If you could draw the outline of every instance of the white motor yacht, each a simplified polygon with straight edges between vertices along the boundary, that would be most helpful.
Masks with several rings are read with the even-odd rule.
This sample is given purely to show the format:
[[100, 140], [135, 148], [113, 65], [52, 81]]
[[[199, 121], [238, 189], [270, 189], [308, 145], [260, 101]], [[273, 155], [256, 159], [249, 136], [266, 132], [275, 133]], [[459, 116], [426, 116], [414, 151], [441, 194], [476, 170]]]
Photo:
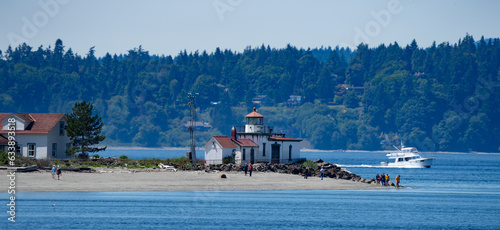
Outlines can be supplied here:
[[414, 147], [404, 147], [402, 144], [401, 149], [394, 147], [399, 151], [390, 153], [386, 155], [389, 159], [395, 159], [394, 162], [388, 162], [390, 161], [382, 162], [381, 161], [381, 165], [390, 167], [407, 168], [430, 168], [434, 158], [423, 158], [418, 154], [418, 150]]

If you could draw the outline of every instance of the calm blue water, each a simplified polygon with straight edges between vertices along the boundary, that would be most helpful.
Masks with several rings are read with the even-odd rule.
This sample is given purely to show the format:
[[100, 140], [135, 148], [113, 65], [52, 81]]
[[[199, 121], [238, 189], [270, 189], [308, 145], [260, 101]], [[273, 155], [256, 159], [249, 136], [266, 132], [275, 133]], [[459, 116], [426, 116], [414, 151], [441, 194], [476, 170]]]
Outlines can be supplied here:
[[[196, 229], [355, 229], [363, 228], [374, 229], [500, 229], [500, 155], [448, 154], [433, 154], [436, 159], [431, 169], [401, 169], [377, 167], [380, 162], [386, 160], [384, 153], [303, 152], [303, 156], [312, 160], [320, 158], [326, 161], [346, 166], [347, 170], [367, 178], [372, 178], [378, 173], [389, 173], [393, 179], [397, 174], [401, 175], [403, 185], [410, 189], [326, 191], [222, 191], [156, 192], [70, 192], [22, 193], [17, 195], [17, 212], [16, 223], [8, 223], [5, 210], [0, 216], [0, 229], [8, 229], [135, 229], [139, 228]], [[183, 156], [186, 150], [179, 150], [179, 153], [162, 153], [169, 157], [147, 156], [149, 158], [169, 158]], [[140, 150], [139, 155], [145, 156], [152, 151], [166, 151], [164, 150]], [[8, 195], [2, 192], [2, 200], [7, 203]], [[181, 154], [174, 157], [168, 154]]]

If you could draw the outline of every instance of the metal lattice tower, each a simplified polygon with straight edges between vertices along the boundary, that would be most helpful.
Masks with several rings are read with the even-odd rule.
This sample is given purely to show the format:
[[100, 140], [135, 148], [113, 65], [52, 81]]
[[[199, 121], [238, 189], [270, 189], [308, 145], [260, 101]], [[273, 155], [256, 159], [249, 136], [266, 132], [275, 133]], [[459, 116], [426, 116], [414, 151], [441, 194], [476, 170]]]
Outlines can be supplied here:
[[188, 104], [190, 108], [190, 114], [191, 116], [189, 129], [191, 141], [190, 147], [192, 163], [194, 165], [198, 164], [197, 163], [196, 153], [195, 146], [195, 129], [196, 121], [195, 117], [196, 113], [196, 105], [195, 105], [197, 93], [188, 93], [188, 98], [189, 96], [190, 101]]

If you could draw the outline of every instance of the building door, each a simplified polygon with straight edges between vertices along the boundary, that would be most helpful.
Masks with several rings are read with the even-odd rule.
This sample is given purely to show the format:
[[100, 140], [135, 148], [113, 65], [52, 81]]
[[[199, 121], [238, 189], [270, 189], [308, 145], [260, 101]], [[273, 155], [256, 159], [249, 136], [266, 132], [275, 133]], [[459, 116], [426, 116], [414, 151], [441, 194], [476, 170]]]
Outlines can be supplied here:
[[250, 163], [253, 164], [255, 163], [255, 158], [253, 157], [255, 157], [254, 153], [254, 149], [252, 148], [251, 150]]
[[279, 164], [280, 162], [280, 145], [276, 143], [274, 144], [272, 144], [271, 161], [272, 164]]

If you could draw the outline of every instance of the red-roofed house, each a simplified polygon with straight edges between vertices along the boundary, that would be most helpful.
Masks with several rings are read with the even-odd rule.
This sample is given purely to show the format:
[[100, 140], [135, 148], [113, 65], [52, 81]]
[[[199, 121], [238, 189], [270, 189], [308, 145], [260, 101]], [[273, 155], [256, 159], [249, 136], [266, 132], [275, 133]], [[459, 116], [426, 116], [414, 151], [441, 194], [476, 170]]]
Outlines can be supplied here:
[[[36, 158], [37, 159], [60, 159], [67, 158], [66, 150], [70, 147], [70, 139], [66, 134], [65, 125], [66, 127], [66, 121], [65, 114], [60, 114], [48, 113], [44, 114], [40, 113], [0, 113], [0, 124], [2, 128], [0, 132], [0, 149], [6, 151], [8, 146], [4, 144], [3, 138], [8, 138], [10, 130], [8, 129], [13, 127], [15, 131], [16, 153], [23, 156]], [[9, 123], [9, 120], [15, 120], [15, 122]]]
[[206, 164], [221, 164], [224, 158], [229, 157], [237, 164], [254, 163], [289, 163], [300, 159], [300, 145], [301, 139], [292, 138], [288, 138], [283, 134], [277, 134], [272, 132], [272, 128], [263, 125], [263, 120], [264, 116], [258, 113], [254, 107], [254, 111], [246, 116], [246, 124], [243, 131], [238, 133], [234, 125], [231, 131], [231, 137], [221, 136], [213, 136], [204, 147]]

